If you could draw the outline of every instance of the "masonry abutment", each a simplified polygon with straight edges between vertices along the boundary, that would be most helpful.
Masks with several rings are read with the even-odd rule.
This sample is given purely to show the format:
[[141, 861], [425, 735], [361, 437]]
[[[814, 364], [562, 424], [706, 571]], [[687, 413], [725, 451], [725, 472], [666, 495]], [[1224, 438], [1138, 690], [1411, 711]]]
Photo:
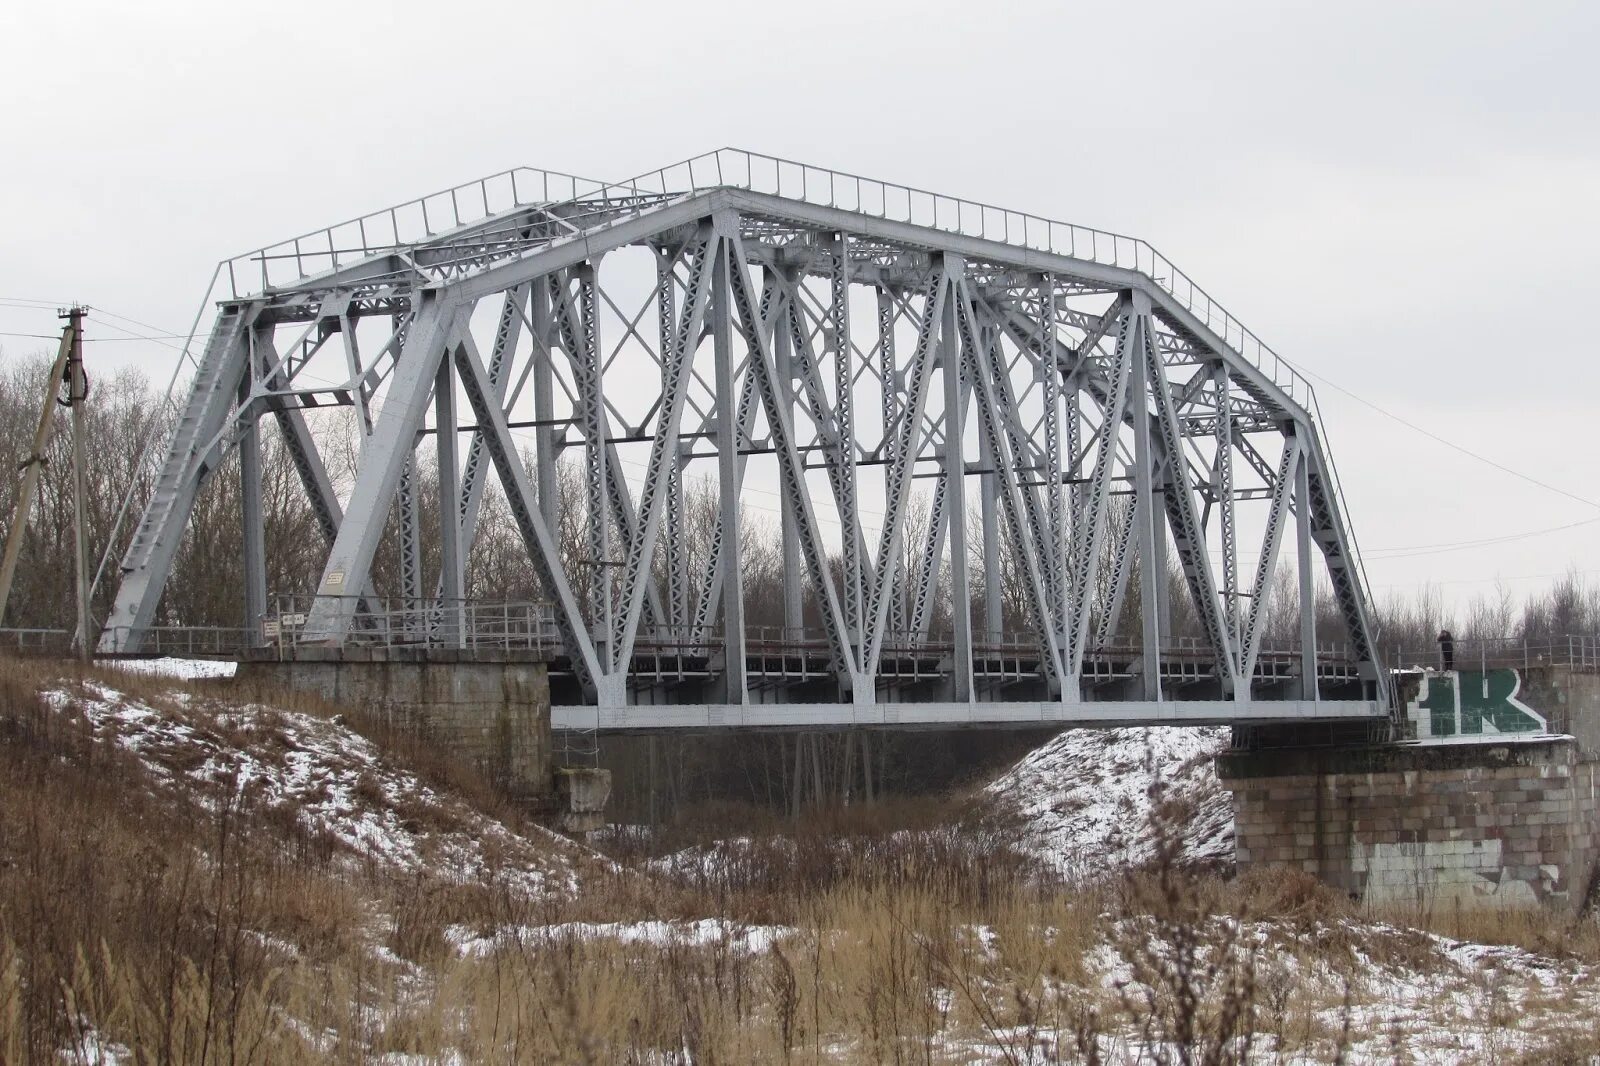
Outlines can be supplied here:
[[[1563, 668], [1538, 668], [1522, 678], [1521, 697], [1546, 717], [1551, 731], [1453, 736], [1434, 742], [1329, 744], [1329, 736], [1305, 736], [1301, 746], [1287, 730], [1218, 756], [1218, 777], [1233, 794], [1238, 867], [1285, 867], [1307, 871], [1367, 904], [1410, 906], [1548, 907], [1575, 912], [1586, 903], [1600, 850], [1600, 760], [1594, 743], [1600, 740], [1600, 678]], [[1480, 684], [1475, 675], [1449, 674], [1460, 687]]]
[[603, 821], [604, 802], [610, 790], [608, 773], [603, 781], [557, 774], [553, 761], [548, 664], [522, 656], [510, 657], [482, 651], [421, 650], [411, 655], [350, 649], [301, 649], [293, 658], [252, 658], [241, 663], [239, 678], [315, 694], [333, 704], [358, 707], [396, 729], [423, 738], [480, 773], [515, 800], [551, 818], [564, 830], [582, 832]]

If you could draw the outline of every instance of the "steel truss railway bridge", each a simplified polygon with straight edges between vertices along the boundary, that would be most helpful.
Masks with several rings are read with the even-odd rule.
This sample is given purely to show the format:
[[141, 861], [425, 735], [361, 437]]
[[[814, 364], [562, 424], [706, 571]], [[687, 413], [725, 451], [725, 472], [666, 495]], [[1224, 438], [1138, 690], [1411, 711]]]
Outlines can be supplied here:
[[[243, 510], [245, 642], [327, 655], [329, 649], [512, 646], [550, 657], [557, 727], [745, 726], [1057, 722], [1272, 722], [1386, 718], [1389, 709], [1357, 550], [1309, 384], [1150, 245], [1132, 238], [728, 148], [611, 185], [528, 168], [500, 174], [222, 262], [205, 305], [216, 309], [153, 492], [126, 553], [102, 654], [146, 654], [166, 640], [160, 600], [201, 487], [237, 451]], [[327, 543], [317, 590], [285, 617], [269, 601], [262, 498], [262, 423], [276, 424]], [[466, 600], [466, 568], [492, 471], [547, 600], [541, 623], [512, 631]], [[332, 409], [353, 418], [361, 443], [352, 481], [336, 493], [317, 423]], [[1292, 555], [1301, 605], [1295, 642], [1268, 648], [1265, 637], [1280, 556]], [[745, 529], [768, 511], [780, 552], [778, 585], [751, 602]], [[376, 588], [373, 563], [388, 523], [398, 522], [400, 589]], [[1338, 631], [1317, 631], [1316, 588], [1331, 589]], [[562, 495], [560, 461], [582, 471], [579, 490]]]

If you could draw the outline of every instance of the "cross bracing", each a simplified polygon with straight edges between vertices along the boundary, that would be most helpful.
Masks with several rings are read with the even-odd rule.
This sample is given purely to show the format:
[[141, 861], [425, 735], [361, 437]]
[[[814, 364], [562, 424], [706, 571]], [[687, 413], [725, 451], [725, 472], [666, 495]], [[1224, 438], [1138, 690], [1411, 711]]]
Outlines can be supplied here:
[[[334, 646], [369, 639], [378, 598], [405, 604], [409, 639], [426, 644], [466, 641], [464, 564], [491, 481], [508, 506], [558, 631], [557, 702], [606, 707], [1023, 703], [1064, 708], [1119, 698], [1158, 708], [1186, 698], [1239, 711], [1276, 699], [1339, 713], [1378, 713], [1384, 695], [1360, 562], [1308, 383], [1143, 241], [727, 149], [614, 185], [521, 169], [222, 263], [213, 292], [218, 308], [156, 486], [130, 546], [102, 648], [131, 653], [145, 645], [197, 492], [231, 451], [242, 455], [248, 626], [269, 619], [255, 457], [263, 415], [282, 433], [327, 542], [326, 561], [295, 642]], [[325, 407], [354, 412], [359, 457], [347, 489], [336, 492], [313, 420]], [[779, 586], [751, 598], [746, 555], [755, 498], [767, 500], [781, 558]], [[1294, 649], [1264, 647], [1270, 598], [1290, 553], [1304, 608]], [[399, 522], [400, 587], [377, 588], [373, 563], [387, 524]], [[1313, 605], [1319, 584], [1331, 589], [1338, 631], [1319, 634]], [[565, 498], [555, 489], [562, 463], [581, 469], [581, 490]], [[440, 548], [430, 565], [418, 545], [431, 529]], [[423, 500], [422, 458], [439, 473]], [[709, 512], [693, 527], [685, 508], [703, 504]]]

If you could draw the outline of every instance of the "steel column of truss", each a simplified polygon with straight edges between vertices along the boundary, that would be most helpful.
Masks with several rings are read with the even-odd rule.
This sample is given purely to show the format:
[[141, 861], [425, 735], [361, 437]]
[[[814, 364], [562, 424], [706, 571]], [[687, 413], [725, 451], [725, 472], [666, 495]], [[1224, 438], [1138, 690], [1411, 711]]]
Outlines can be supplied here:
[[[399, 530], [398, 545], [404, 623], [410, 636], [416, 620], [416, 611], [421, 605], [422, 590], [420, 517], [417, 498], [415, 443], [414, 438], [406, 448], [395, 506], [398, 513]], [[410, 324], [410, 316], [401, 315], [394, 318], [395, 350], [401, 350]]]
[[1316, 609], [1314, 575], [1311, 568], [1313, 523], [1309, 484], [1309, 456], [1302, 452], [1296, 467], [1294, 484], [1297, 540], [1297, 573], [1299, 589], [1300, 667], [1300, 697], [1315, 702], [1318, 692], [1316, 669]]
[[[1045, 464], [1042, 474], [1047, 495], [1048, 542], [1044, 560], [1049, 620], [1058, 649], [1064, 645], [1064, 622], [1068, 601], [1063, 587], [1067, 539], [1064, 523], [1063, 478], [1061, 464], [1061, 432], [1062, 376], [1059, 367], [1050, 365], [1046, 357], [1051, 350], [1048, 333], [1053, 333], [1055, 318], [1055, 281], [1050, 275], [1040, 277], [1038, 288], [1041, 335], [1039, 349], [1041, 357], [1036, 365], [1036, 373], [1042, 389]], [[1075, 396], [1069, 393], [1067, 401], [1072, 407], [1068, 417], [1075, 427], [1077, 413]], [[1069, 446], [1069, 455], [1076, 456], [1075, 435]]]
[[1370, 683], [1381, 701], [1387, 694], [1387, 681], [1378, 668], [1370, 610], [1343, 512], [1335, 497], [1331, 469], [1315, 427], [1309, 425], [1304, 432], [1308, 488], [1312, 518], [1312, 537], [1327, 563], [1327, 571], [1356, 659], [1361, 665], [1363, 679]]
[[1136, 523], [1135, 538], [1140, 579], [1141, 659], [1140, 679], [1144, 699], [1161, 700], [1162, 691], [1159, 667], [1161, 641], [1164, 637], [1160, 605], [1160, 588], [1167, 578], [1157, 546], [1163, 534], [1158, 527], [1162, 510], [1156, 507], [1154, 470], [1156, 459], [1148, 409], [1156, 383], [1150, 375], [1150, 363], [1155, 357], [1151, 335], [1150, 303], [1141, 293], [1133, 293], [1129, 314], [1133, 322], [1131, 334], [1132, 378], [1130, 404], [1134, 412], [1134, 475]]
[[[985, 433], [978, 437], [978, 462], [981, 472], [978, 478], [981, 549], [983, 572], [983, 641], [987, 644], [998, 644], [1004, 635], [998, 506], [999, 490], [997, 483], [999, 459], [994, 453], [989, 435]], [[988, 338], [979, 338], [973, 346], [985, 346]]]
[[681, 642], [690, 639], [691, 607], [688, 596], [688, 579], [689, 549], [684, 484], [685, 448], [681, 444], [673, 446], [667, 485], [669, 518], [667, 524], [672, 538], [667, 556], [668, 609], [672, 635]]
[[[262, 506], [262, 456], [257, 416], [245, 412], [239, 438], [240, 464], [242, 557], [245, 584], [244, 597], [244, 624], [249, 632], [249, 642], [253, 645], [261, 642], [267, 607], [267, 584], [265, 534]], [[241, 408], [248, 404], [254, 375], [248, 372], [239, 386], [239, 401]]]
[[[722, 654], [725, 703], [744, 704], [750, 699], [746, 674], [745, 621], [739, 513], [739, 455], [742, 439], [735, 382], [736, 371], [732, 337], [730, 258], [725, 251], [716, 257], [710, 306], [716, 395], [718, 473], [720, 482], [718, 525], [721, 533], [718, 549], [723, 610]], [[715, 227], [720, 245], [738, 233], [737, 222], [719, 214]]]
[[399, 514], [399, 554], [405, 625], [409, 635], [414, 635], [417, 611], [422, 605], [423, 586], [421, 552], [421, 521], [418, 500], [418, 475], [414, 452], [408, 455], [402, 468], [396, 502]]
[[[1200, 624], [1215, 656], [1219, 678], [1231, 693], [1241, 686], [1237, 657], [1214, 581], [1205, 534], [1196, 511], [1194, 490], [1190, 483], [1178, 415], [1164, 364], [1152, 344], [1145, 348], [1152, 399], [1156, 408], [1155, 424], [1160, 432], [1168, 465], [1167, 484], [1163, 493], [1167, 522]], [[1166, 572], [1163, 555], [1163, 564], [1155, 573], [1161, 589], [1166, 587]]]
[[[440, 360], [434, 387], [435, 439], [438, 474], [437, 497], [437, 519], [440, 528], [439, 625], [440, 634], [447, 645], [459, 645], [464, 632], [463, 604], [465, 583], [464, 531], [462, 510], [466, 502], [462, 493], [458, 469], [456, 389], [451, 359]], [[491, 389], [499, 387], [491, 378]]]
[[906, 625], [906, 635], [912, 640], [923, 640], [927, 638], [932, 623], [933, 611], [933, 596], [939, 575], [947, 524], [944, 519], [948, 496], [948, 478], [941, 473], [935, 483], [934, 494], [930, 506], [920, 555], [913, 560], [916, 564], [915, 580], [912, 586]]
[[555, 425], [555, 395], [553, 347], [555, 330], [549, 285], [541, 278], [539, 283], [529, 283], [529, 331], [532, 345], [530, 354], [534, 412], [537, 507], [546, 529], [555, 529], [558, 521], [558, 486], [556, 460], [558, 434]]
[[[796, 411], [795, 373], [793, 351], [793, 332], [788, 326], [790, 313], [790, 286], [777, 276], [775, 267], [764, 267], [764, 290], [775, 290], [776, 303], [773, 312], [780, 325], [773, 331], [772, 340], [777, 400], [792, 422]], [[796, 503], [786, 492], [780, 498], [780, 537], [783, 573], [783, 616], [785, 629], [797, 633], [804, 626], [801, 551], [797, 526]]]
[[855, 393], [849, 311], [850, 249], [848, 235], [840, 232], [829, 235], [827, 252], [829, 260], [829, 300], [823, 341], [834, 367], [833, 432], [836, 450], [832, 464], [838, 468], [838, 503], [840, 524], [845, 533], [841, 540], [844, 609], [847, 638], [858, 662], [862, 658], [864, 618], [862, 541], [857, 532], [861, 529], [857, 487], [857, 448], [853, 397]]
[[[896, 360], [896, 326], [899, 318], [893, 293], [880, 283], [874, 289], [876, 305], [878, 373], [881, 385], [882, 437], [878, 456], [885, 465], [893, 463], [901, 389]], [[904, 585], [899, 581], [889, 584], [888, 623], [891, 629], [902, 630], [907, 626]], [[886, 478], [884, 500], [886, 521], [893, 504]], [[888, 560], [880, 558], [877, 563], [880, 569], [888, 564]], [[872, 607], [870, 591], [866, 607]]]
[[[1233, 467], [1234, 441], [1230, 381], [1225, 364], [1219, 361], [1212, 372], [1216, 412], [1213, 494], [1217, 505], [1223, 572], [1223, 602], [1229, 642], [1242, 670], [1242, 650], [1238, 574], [1238, 552]], [[1248, 698], [1248, 683], [1235, 687], [1235, 698]]]
[[940, 330], [940, 357], [944, 396], [943, 475], [947, 483], [947, 520], [953, 609], [951, 683], [953, 700], [960, 701], [974, 700], [970, 584], [967, 539], [966, 473], [964, 460], [965, 410], [968, 400], [963, 388], [961, 341], [957, 324], [957, 279], [963, 275], [966, 265], [953, 256], [945, 255], [945, 272], [947, 290]]
[[863, 672], [859, 669], [846, 637], [839, 595], [828, 572], [826, 557], [804, 481], [804, 468], [795, 444], [792, 420], [780, 402], [774, 383], [770, 348], [749, 293], [748, 265], [738, 234], [724, 242], [731, 259], [732, 298], [750, 346], [750, 366], [765, 409], [784, 491], [794, 499], [799, 538], [814, 589], [819, 593], [821, 611], [833, 659], [842, 681], [851, 680], [854, 701], [871, 701], [872, 691], [862, 689]]
[[327, 560], [303, 633], [303, 640], [341, 643], [347, 636], [356, 612], [356, 596], [369, 573], [391, 503], [395, 499], [404, 465], [412, 453], [440, 361], [455, 335], [462, 308], [456, 303], [425, 295], [410, 324], [401, 355], [391, 376], [389, 392], [363, 454], [346, 513]]
[[[488, 372], [496, 403], [503, 404], [509, 388], [515, 353], [525, 320], [530, 286], [523, 284], [505, 293], [492, 344]], [[450, 513], [455, 513], [457, 550], [463, 553], [474, 541], [487, 480], [484, 475], [485, 447], [481, 430], [472, 430], [464, 464], [460, 470], [458, 496], [450, 504]], [[435, 596], [443, 603], [464, 597], [464, 560], [461, 580], [453, 596], [445, 591], [445, 585], [450, 576], [448, 571], [441, 571]], [[436, 425], [442, 434], [445, 426], [456, 423], [445, 421], [436, 396]], [[443, 488], [443, 456], [441, 452], [441, 492]], [[449, 413], [454, 419], [455, 407], [452, 399]]]
[[[663, 560], [667, 590], [664, 616], [658, 620], [675, 639], [683, 639], [686, 635], [689, 609], [686, 602], [686, 585], [688, 545], [685, 524], [682, 462], [679, 448], [674, 447], [666, 462], [667, 518], [663, 543]], [[675, 246], [658, 245], [653, 248], [656, 269], [657, 347], [664, 367], [675, 351], [678, 326], [676, 314], [677, 266], [680, 250]]]

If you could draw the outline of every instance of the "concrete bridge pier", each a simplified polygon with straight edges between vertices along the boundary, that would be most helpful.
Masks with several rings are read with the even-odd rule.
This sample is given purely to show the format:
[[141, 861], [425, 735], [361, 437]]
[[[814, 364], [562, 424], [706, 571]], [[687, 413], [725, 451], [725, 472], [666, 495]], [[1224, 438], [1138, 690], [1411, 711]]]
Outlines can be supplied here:
[[1404, 741], [1382, 743], [1309, 726], [1236, 729], [1235, 748], [1217, 757], [1218, 776], [1233, 794], [1239, 867], [1283, 866], [1305, 870], [1363, 902], [1409, 906], [1549, 907], [1574, 911], [1583, 906], [1594, 887], [1600, 840], [1600, 677], [1561, 667], [1526, 670], [1423, 672], [1397, 678], [1407, 710]]
[[315, 694], [329, 703], [355, 707], [390, 727], [428, 740], [485, 776], [508, 795], [551, 819], [563, 831], [582, 832], [603, 826], [603, 808], [610, 789], [607, 771], [555, 769], [552, 753], [550, 692], [547, 662], [530, 657], [525, 650], [509, 654], [492, 650], [347, 646], [342, 648], [298, 648], [288, 657], [269, 649], [240, 663], [239, 678]]

